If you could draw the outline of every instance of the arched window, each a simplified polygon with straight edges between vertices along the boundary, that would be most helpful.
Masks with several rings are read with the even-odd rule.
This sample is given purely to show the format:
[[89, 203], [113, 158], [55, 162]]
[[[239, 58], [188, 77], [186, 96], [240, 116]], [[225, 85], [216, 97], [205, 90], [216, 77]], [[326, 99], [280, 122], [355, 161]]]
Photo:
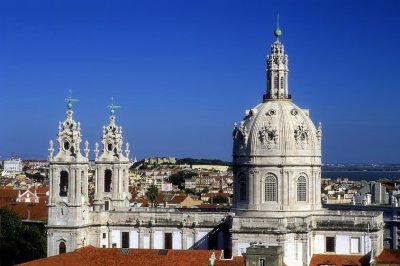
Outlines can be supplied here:
[[239, 176], [239, 182], [238, 180], [239, 188], [239, 199], [242, 200], [246, 200], [247, 198], [247, 191], [246, 178], [245, 174], [241, 173]]
[[284, 87], [284, 77], [281, 77], [280, 84], [280, 88], [283, 89]]
[[300, 176], [297, 180], [297, 201], [307, 201], [307, 181], [305, 176]]
[[69, 175], [67, 171], [61, 171], [60, 174], [60, 181], [59, 185], [60, 189], [59, 196], [64, 197], [66, 197], [68, 194], [68, 183]]
[[66, 246], [65, 242], [61, 241], [63, 242], [60, 242], [59, 247], [59, 254], [67, 253], [66, 252]]
[[105, 169], [104, 180], [104, 192], [111, 192], [111, 187], [112, 175], [112, 171], [108, 169], [106, 171]]
[[264, 184], [264, 201], [272, 202], [276, 202], [277, 200], [277, 179], [274, 175], [270, 174], [269, 174], [265, 177]]

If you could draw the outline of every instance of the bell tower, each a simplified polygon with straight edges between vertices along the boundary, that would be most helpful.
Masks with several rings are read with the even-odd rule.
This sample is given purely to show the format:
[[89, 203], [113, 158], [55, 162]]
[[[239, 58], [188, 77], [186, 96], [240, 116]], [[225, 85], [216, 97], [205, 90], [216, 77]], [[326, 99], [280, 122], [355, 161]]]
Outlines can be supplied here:
[[109, 125], [103, 126], [102, 139], [102, 153], [99, 155], [98, 143], [95, 144], [95, 162], [96, 172], [95, 183], [96, 181], [94, 200], [94, 211], [107, 211], [129, 206], [128, 192], [129, 180], [129, 155], [130, 151], [128, 142], [126, 143], [124, 153], [122, 147], [123, 142], [122, 131], [122, 127], [115, 124], [115, 109], [120, 107], [113, 104], [113, 98], [110, 107]]
[[81, 132], [80, 123], [73, 120], [72, 102], [79, 101], [70, 96], [66, 99], [67, 103], [66, 119], [62, 122], [59, 122], [57, 137], [58, 145], [58, 153], [53, 157], [54, 150], [53, 141], [50, 140], [48, 151], [49, 171], [49, 183], [48, 218], [48, 256], [70, 251], [86, 245], [86, 235], [82, 228], [88, 221], [89, 204], [88, 195], [88, 170], [89, 162], [88, 158], [89, 150], [87, 141], [85, 142], [84, 155], [81, 154], [80, 146], [81, 140]]

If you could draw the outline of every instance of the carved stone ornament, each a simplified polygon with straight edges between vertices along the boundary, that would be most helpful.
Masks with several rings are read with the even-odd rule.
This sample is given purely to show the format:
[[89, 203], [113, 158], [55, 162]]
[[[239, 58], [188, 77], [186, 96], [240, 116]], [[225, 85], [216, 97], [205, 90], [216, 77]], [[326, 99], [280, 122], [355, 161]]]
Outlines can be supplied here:
[[276, 115], [276, 110], [272, 109], [270, 109], [266, 114], [267, 116], [271, 116]]
[[272, 129], [271, 125], [269, 122], [268, 125], [263, 127], [262, 128], [259, 132], [259, 138], [262, 144], [263, 149], [264, 148], [271, 149], [273, 145], [277, 144], [278, 142], [278, 133], [276, 129]]
[[294, 109], [292, 109], [290, 113], [292, 114], [290, 115], [296, 116], [298, 114], [298, 110]]
[[305, 128], [303, 124], [301, 124], [295, 129], [294, 134], [295, 139], [296, 143], [297, 144], [301, 146], [303, 149], [305, 146], [305, 145], [309, 144], [309, 130]]
[[248, 135], [246, 127], [243, 125], [243, 121], [239, 127], [238, 127], [236, 123], [235, 124], [234, 128], [233, 135], [234, 140], [237, 140], [241, 145], [241, 147], [243, 147], [247, 146], [247, 135]]

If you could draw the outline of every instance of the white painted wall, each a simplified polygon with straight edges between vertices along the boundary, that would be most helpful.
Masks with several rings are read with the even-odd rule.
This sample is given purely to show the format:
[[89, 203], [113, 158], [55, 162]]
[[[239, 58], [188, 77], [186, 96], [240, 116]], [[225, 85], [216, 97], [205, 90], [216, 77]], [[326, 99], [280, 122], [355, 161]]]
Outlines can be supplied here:
[[350, 254], [350, 239], [348, 235], [336, 235], [335, 240], [335, 248], [336, 254]]
[[297, 255], [296, 257], [298, 250], [298, 246], [296, 242], [286, 242], [284, 246], [284, 261], [286, 265], [302, 265], [301, 262], [301, 260], [297, 260]]
[[143, 248], [145, 248], [149, 249], [150, 247], [150, 237], [148, 236], [144, 236], [143, 239]]
[[164, 247], [164, 240], [163, 231], [154, 231], [154, 249], [163, 249]]
[[172, 248], [175, 249], [182, 249], [182, 236], [181, 232], [174, 231], [172, 235]]
[[138, 248], [139, 246], [139, 241], [138, 232], [136, 231], [131, 231], [130, 234], [130, 248]]
[[121, 231], [119, 230], [112, 230], [111, 235], [112, 239], [111, 244], [116, 243], [118, 249], [119, 248], [121, 247]]
[[188, 249], [193, 246], [193, 237], [191, 236], [187, 236], [186, 241], [186, 249]]
[[353, 254], [357, 254], [361, 252], [361, 248], [360, 250], [361, 244], [361, 238], [357, 237], [355, 237], [350, 239], [350, 253]]
[[[301, 242], [298, 242], [297, 245], [296, 255], [296, 259], [300, 264], [298, 265], [302, 265], [303, 257], [303, 246]], [[305, 257], [304, 259], [306, 259]]]
[[324, 253], [325, 251], [325, 242], [324, 235], [315, 235], [314, 242], [314, 253], [319, 254]]

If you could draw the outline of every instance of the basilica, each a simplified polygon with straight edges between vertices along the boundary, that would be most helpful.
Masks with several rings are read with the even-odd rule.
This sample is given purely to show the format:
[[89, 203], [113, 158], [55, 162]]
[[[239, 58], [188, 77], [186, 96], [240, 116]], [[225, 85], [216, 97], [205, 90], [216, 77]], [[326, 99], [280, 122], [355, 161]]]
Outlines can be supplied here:
[[331, 254], [350, 255], [379, 254], [383, 248], [383, 218], [380, 212], [333, 211], [321, 208], [321, 153], [322, 125], [315, 126], [310, 117], [310, 111], [299, 107], [293, 103], [288, 84], [288, 57], [281, 42], [281, 31], [278, 26], [274, 33], [275, 38], [266, 61], [266, 90], [260, 103], [246, 112], [242, 121], [234, 127], [233, 142], [234, 204], [229, 212], [207, 212], [188, 209], [150, 208], [131, 207], [129, 203], [128, 180], [130, 148], [127, 142], [124, 146], [122, 128], [117, 125], [114, 109], [111, 108], [108, 125], [102, 128], [101, 145], [94, 144], [95, 186], [94, 200], [90, 203], [88, 192], [89, 142], [82, 143], [80, 124], [73, 119], [72, 97], [68, 98], [68, 105], [65, 120], [58, 125], [57, 152], [51, 140], [48, 149], [50, 192], [48, 204], [48, 257], [90, 245], [101, 248], [176, 249], [211, 249], [222, 250], [225, 258], [241, 255], [254, 242], [267, 246], [281, 247], [283, 251], [283, 260], [286, 265], [308, 265], [314, 254]]

